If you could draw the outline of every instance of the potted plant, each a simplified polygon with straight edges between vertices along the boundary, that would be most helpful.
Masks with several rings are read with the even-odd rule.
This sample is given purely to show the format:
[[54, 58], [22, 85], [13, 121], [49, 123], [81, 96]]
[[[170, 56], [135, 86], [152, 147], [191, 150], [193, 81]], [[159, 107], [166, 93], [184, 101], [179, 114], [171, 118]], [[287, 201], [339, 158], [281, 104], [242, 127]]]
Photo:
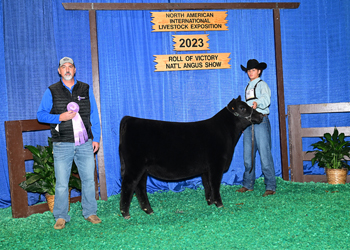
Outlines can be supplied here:
[[311, 161], [313, 166], [317, 162], [319, 167], [324, 167], [327, 177], [327, 182], [331, 184], [345, 184], [346, 182], [347, 173], [350, 167], [347, 161], [350, 156], [350, 141], [345, 141], [345, 137], [344, 133], [339, 133], [338, 129], [335, 127], [332, 135], [329, 133], [325, 133], [323, 137], [320, 137], [321, 141], [312, 144], [314, 151], [307, 151], [307, 153], [314, 152], [315, 154]]
[[[34, 162], [33, 167], [33, 172], [27, 172], [25, 176], [27, 179], [19, 184], [23, 189], [29, 192], [44, 194], [48, 202], [49, 208], [52, 213], [53, 207], [53, 203], [55, 192], [55, 188], [56, 182], [54, 169], [53, 150], [53, 144], [51, 139], [49, 136], [48, 141], [48, 146], [43, 146], [37, 145], [36, 147], [29, 145], [24, 146], [32, 153]], [[69, 182], [69, 186], [70, 190], [73, 188], [81, 190], [81, 180], [77, 177], [78, 171], [76, 164], [73, 161], [72, 170]]]

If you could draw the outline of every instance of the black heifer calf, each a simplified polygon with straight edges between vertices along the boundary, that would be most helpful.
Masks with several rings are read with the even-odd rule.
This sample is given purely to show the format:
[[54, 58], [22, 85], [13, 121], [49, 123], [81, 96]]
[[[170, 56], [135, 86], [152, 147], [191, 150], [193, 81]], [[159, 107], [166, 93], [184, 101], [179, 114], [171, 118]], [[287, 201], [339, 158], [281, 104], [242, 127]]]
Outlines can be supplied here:
[[211, 118], [203, 121], [185, 123], [171, 122], [143, 119], [127, 116], [123, 118], [120, 124], [120, 141], [119, 150], [121, 165], [122, 184], [121, 188], [120, 209], [124, 218], [130, 218], [129, 209], [133, 194], [135, 192], [142, 210], [149, 214], [153, 213], [146, 192], [147, 174], [166, 181], [176, 181], [201, 175], [208, 205], [215, 204], [218, 208], [223, 206], [220, 194], [220, 186], [223, 173], [227, 171], [231, 162], [235, 147], [244, 129], [253, 123], [261, 123], [263, 116], [241, 101], [240, 95], [237, 99], [233, 99], [227, 106]]

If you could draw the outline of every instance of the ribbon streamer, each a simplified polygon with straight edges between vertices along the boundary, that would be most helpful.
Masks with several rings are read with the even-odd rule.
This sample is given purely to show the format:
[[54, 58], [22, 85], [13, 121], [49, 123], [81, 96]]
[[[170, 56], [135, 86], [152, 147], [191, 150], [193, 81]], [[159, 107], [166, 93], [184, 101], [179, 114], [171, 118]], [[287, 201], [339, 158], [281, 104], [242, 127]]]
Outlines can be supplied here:
[[88, 137], [86, 129], [79, 113], [78, 114], [79, 109], [79, 105], [78, 104], [74, 102], [70, 102], [67, 106], [67, 110], [70, 111], [76, 112], [77, 113], [73, 119], [72, 120], [74, 135], [75, 145], [77, 146], [85, 143], [88, 141]]

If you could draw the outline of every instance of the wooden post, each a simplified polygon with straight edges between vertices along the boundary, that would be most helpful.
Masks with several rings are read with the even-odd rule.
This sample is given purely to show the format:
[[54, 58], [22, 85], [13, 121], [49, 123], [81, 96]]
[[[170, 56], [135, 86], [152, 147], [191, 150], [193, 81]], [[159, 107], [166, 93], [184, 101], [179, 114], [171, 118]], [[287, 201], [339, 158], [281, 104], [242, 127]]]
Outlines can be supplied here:
[[[92, 66], [93, 86], [93, 91], [96, 101], [100, 120], [100, 124], [102, 124], [101, 119], [101, 115], [100, 92], [99, 70], [98, 55], [98, 50], [97, 33], [96, 14], [96, 10], [89, 10], [90, 31], [91, 49]], [[98, 153], [97, 152], [98, 164], [99, 181], [101, 200], [107, 200], [107, 193], [105, 173], [104, 155], [103, 150], [103, 143], [102, 128], [101, 130], [100, 147]]]
[[274, 22], [275, 44], [276, 69], [277, 84], [278, 110], [279, 121], [280, 139], [280, 143], [282, 170], [282, 176], [284, 180], [289, 180], [288, 157], [287, 139], [286, 130], [286, 122], [285, 107], [284, 88], [283, 75], [282, 52], [281, 36], [280, 19], [280, 12], [278, 8], [273, 9]]

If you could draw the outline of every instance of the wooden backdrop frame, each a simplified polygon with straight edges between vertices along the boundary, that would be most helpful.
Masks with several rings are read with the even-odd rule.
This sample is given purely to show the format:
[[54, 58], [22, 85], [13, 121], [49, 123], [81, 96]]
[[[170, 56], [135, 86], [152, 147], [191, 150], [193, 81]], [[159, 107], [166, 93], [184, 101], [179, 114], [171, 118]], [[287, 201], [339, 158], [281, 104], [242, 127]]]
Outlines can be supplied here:
[[[302, 138], [313, 137], [323, 137], [324, 133], [329, 133], [333, 135], [334, 127], [301, 128], [301, 114], [309, 114], [332, 113], [350, 113], [350, 102], [345, 103], [337, 103], [315, 104], [293, 105], [288, 105], [288, 114], [289, 136], [290, 163], [291, 169], [291, 181], [296, 182], [327, 182], [326, 175], [304, 175], [303, 161], [310, 161], [314, 157], [314, 153], [307, 153], [303, 151]], [[345, 127], [337, 127], [338, 131], [345, 134], [345, 136], [350, 136], [350, 126]], [[350, 174], [347, 177], [347, 182], [350, 182]]]
[[[280, 9], [295, 9], [299, 7], [300, 3], [296, 2], [291, 3], [287, 2], [284, 3], [270, 2], [268, 3], [61, 3], [66, 10], [84, 10], [89, 11], [90, 34], [92, 67], [93, 89], [99, 112], [101, 115], [100, 96], [99, 67], [98, 60], [98, 46], [97, 35], [96, 12], [98, 10], [185, 10], [207, 10], [212, 9], [216, 10], [227, 9], [273, 9], [274, 30], [275, 50], [276, 68], [279, 123], [282, 174], [283, 180], [289, 180], [288, 155], [286, 128], [286, 121], [283, 76], [282, 52], [280, 18]], [[98, 165], [100, 185], [100, 194], [102, 200], [107, 200], [107, 195], [103, 147], [103, 138], [101, 133], [100, 148], [98, 152]]]
[[[49, 210], [48, 203], [42, 203], [29, 206], [28, 203], [28, 196], [26, 191], [19, 186], [21, 182], [26, 180], [25, 173], [25, 161], [33, 159], [32, 153], [27, 149], [24, 148], [23, 141], [23, 132], [36, 131], [49, 130], [51, 125], [40, 123], [35, 119], [30, 120], [23, 120], [5, 121], [6, 144], [7, 152], [9, 175], [11, 200], [12, 214], [13, 218], [18, 218], [27, 217], [35, 213], [42, 213]], [[97, 201], [99, 198], [98, 183], [96, 167], [95, 168], [94, 180], [95, 182], [95, 197]], [[81, 201], [81, 196], [71, 198], [71, 203]]]

